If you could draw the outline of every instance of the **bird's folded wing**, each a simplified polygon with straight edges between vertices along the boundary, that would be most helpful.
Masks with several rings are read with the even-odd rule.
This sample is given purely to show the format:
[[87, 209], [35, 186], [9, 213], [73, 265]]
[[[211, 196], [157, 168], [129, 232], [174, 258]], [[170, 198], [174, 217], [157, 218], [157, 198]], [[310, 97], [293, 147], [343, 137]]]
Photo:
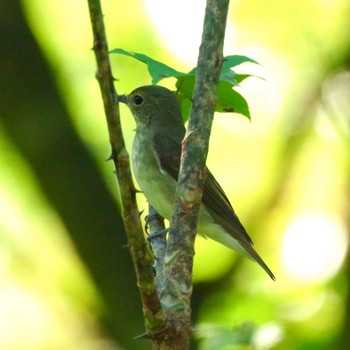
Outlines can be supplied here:
[[[204, 184], [202, 201], [213, 218], [221, 226], [236, 239], [243, 236], [249, 243], [253, 243], [251, 239], [240, 222], [223, 190], [207, 167], [206, 170], [207, 171], [205, 184]], [[160, 168], [168, 173], [177, 181], [179, 172], [181, 152], [181, 144], [182, 136], [178, 135], [174, 135], [171, 137], [159, 133], [154, 135], [153, 140], [157, 160]]]
[[211, 215], [215, 220], [219, 224], [229, 233], [236, 239], [240, 240], [244, 237], [248, 242], [252, 244], [252, 241], [234, 211], [225, 193], [208, 168], [207, 167], [207, 172], [206, 179], [203, 191], [202, 201], [205, 205]]

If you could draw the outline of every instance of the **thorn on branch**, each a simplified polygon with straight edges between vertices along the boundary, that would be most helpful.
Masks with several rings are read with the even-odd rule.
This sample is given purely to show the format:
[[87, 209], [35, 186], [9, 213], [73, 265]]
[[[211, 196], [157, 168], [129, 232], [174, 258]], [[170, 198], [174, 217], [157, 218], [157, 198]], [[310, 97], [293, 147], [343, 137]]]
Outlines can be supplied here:
[[129, 244], [127, 242], [125, 245], [121, 245], [120, 248], [123, 249], [130, 250]]
[[144, 192], [136, 188], [134, 188], [134, 192], [135, 194], [139, 193], [143, 193]]
[[193, 136], [191, 135], [198, 131], [198, 129], [194, 129], [196, 130], [189, 131], [187, 132], [183, 140], [182, 139], [182, 144], [186, 144], [190, 136]]
[[106, 159], [105, 160], [105, 161], [109, 161], [114, 159], [113, 151], [110, 156]]
[[149, 339], [153, 340], [164, 341], [166, 338], [169, 342], [169, 337], [172, 338], [176, 338], [178, 333], [177, 332], [177, 328], [173, 325], [168, 322], [168, 323], [164, 325], [161, 329], [151, 332], [146, 332], [140, 335], [133, 338], [134, 340], [143, 339]]
[[102, 76], [99, 71], [96, 71], [95, 76], [95, 78], [99, 81], [100, 81]]
[[[113, 93], [113, 100], [114, 104], [118, 104], [119, 102], [119, 97], [117, 93], [116, 92], [115, 90]], [[115, 79], [113, 76], [113, 81], [118, 81], [118, 79]]]
[[145, 339], [151, 339], [152, 337], [150, 333], [146, 332], [142, 334], [137, 336], [133, 337], [134, 340]]
[[96, 53], [100, 47], [99, 48], [98, 42], [97, 35], [95, 32], [94, 35], [93, 45], [91, 49], [92, 50]]

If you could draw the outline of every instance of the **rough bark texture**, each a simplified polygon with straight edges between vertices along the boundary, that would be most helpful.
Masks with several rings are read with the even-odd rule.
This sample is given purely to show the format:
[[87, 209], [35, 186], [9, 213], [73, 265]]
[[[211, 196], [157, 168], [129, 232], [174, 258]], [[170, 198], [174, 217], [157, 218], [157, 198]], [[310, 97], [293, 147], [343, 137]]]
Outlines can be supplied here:
[[188, 349], [191, 333], [191, 310], [190, 303], [192, 291], [192, 271], [194, 252], [194, 243], [199, 209], [205, 177], [205, 164], [208, 151], [209, 140], [216, 99], [216, 94], [223, 58], [223, 46], [229, 0], [207, 0], [203, 32], [197, 67], [197, 75], [192, 106], [187, 133], [183, 143], [181, 164], [176, 196], [174, 213], [172, 219], [165, 260], [164, 272], [166, 277], [164, 287], [161, 293], [162, 304], [169, 324], [172, 328], [177, 339], [177, 343], [181, 349]]

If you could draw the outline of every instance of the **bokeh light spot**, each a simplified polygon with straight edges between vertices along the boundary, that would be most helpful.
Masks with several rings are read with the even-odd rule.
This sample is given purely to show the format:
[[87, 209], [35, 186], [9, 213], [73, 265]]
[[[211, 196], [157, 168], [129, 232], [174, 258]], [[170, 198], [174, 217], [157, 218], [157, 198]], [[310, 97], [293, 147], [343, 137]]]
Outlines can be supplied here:
[[345, 225], [338, 218], [325, 214], [308, 214], [297, 218], [292, 222], [286, 231], [282, 245], [283, 263], [288, 273], [299, 279], [313, 282], [327, 279], [333, 276], [339, 269], [345, 257], [348, 243], [348, 239]]

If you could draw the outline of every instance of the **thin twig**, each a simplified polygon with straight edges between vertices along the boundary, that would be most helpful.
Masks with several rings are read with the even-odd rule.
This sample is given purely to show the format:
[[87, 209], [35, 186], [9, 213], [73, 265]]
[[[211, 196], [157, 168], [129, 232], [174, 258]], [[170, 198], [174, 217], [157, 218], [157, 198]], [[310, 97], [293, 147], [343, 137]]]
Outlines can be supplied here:
[[118, 104], [116, 100], [117, 94], [113, 84], [113, 79], [109, 57], [109, 51], [105, 32], [100, 0], [88, 0], [91, 21], [94, 38], [94, 44], [93, 48], [95, 53], [97, 65], [97, 72], [96, 76], [99, 84], [103, 100], [112, 152], [110, 159], [114, 161], [123, 211], [123, 220], [128, 239], [128, 245], [133, 261], [136, 273], [137, 283], [140, 293], [143, 306], [143, 310], [147, 331], [150, 337], [164, 328], [165, 323], [158, 295], [156, 289], [152, 265], [153, 261], [153, 257], [144, 238], [143, 232], [136, 203], [136, 191], [132, 180], [129, 161], [129, 156], [126, 150], [121, 128]]

